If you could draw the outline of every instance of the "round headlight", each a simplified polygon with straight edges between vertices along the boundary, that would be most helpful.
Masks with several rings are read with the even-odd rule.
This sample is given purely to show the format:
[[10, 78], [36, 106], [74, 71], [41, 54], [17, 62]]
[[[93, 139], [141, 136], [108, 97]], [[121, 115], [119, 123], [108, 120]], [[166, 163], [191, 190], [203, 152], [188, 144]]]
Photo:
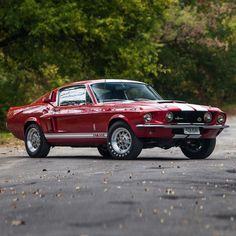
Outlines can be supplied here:
[[173, 120], [174, 116], [172, 112], [168, 112], [167, 114], [166, 112], [166, 120], [167, 122], [171, 122]]
[[143, 116], [145, 122], [150, 122], [152, 120], [152, 116], [151, 113], [148, 113]]
[[219, 114], [217, 118], [217, 122], [221, 124], [225, 122], [225, 118], [226, 119], [224, 114]]
[[204, 121], [208, 123], [212, 121], [212, 114], [210, 112], [206, 112], [204, 115]]

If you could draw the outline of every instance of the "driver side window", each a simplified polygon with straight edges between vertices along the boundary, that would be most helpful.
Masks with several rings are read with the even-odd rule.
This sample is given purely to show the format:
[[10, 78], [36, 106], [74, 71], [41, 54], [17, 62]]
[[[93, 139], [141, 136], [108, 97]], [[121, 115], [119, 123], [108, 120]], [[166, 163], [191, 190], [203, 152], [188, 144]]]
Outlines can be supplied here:
[[91, 104], [92, 102], [92, 101], [86, 90], [86, 88], [81, 86], [75, 86], [71, 87], [63, 88], [61, 91], [60, 89], [58, 106], [74, 106], [87, 104]]

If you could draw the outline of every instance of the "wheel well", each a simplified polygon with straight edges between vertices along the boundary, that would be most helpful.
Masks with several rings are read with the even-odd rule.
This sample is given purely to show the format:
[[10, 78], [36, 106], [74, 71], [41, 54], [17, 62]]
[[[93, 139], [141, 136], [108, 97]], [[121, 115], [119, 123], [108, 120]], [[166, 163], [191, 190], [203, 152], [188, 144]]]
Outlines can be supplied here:
[[115, 118], [111, 120], [109, 124], [108, 129], [109, 130], [112, 125], [118, 121], [121, 121], [127, 124], [128, 125], [129, 125], [124, 119], [120, 118]]
[[26, 129], [30, 126], [28, 125], [35, 124], [37, 123], [33, 121], [30, 121], [26, 122], [26, 123], [24, 127], [24, 133], [25, 135]]

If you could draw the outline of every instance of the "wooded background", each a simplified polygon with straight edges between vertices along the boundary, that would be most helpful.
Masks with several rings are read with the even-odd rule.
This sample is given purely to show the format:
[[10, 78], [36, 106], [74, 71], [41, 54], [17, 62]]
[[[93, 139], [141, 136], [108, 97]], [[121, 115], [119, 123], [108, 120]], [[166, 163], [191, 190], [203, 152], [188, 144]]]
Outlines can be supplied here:
[[230, 103], [236, 103], [236, 1], [232, 0], [79, 0], [0, 0], [0, 129], [5, 129], [5, 114], [9, 107], [29, 103], [46, 92], [67, 82], [88, 79], [110, 78], [139, 80], [152, 84], [163, 97], [169, 99], [188, 100], [186, 101], [220, 106]]

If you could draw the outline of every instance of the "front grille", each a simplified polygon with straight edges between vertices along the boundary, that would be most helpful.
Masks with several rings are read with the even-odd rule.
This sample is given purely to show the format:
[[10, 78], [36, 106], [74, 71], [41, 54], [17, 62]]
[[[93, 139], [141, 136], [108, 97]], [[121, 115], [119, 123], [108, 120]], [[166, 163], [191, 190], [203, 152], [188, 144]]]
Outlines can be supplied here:
[[180, 111], [176, 112], [173, 112], [174, 116], [173, 122], [180, 123], [205, 123], [204, 118], [205, 111]]

